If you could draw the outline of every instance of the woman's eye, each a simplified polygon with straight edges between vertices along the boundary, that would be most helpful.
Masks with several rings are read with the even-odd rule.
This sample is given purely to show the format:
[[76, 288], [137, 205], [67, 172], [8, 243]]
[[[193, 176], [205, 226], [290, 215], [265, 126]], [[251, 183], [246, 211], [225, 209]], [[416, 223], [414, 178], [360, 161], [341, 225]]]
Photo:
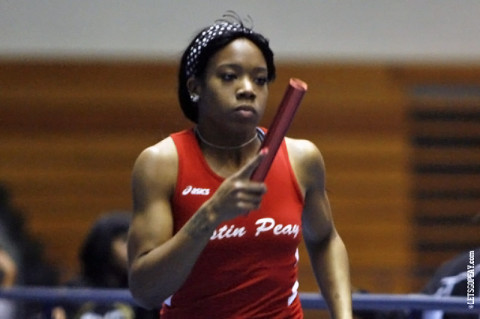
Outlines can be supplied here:
[[268, 81], [267, 77], [259, 77], [255, 79], [256, 84], [261, 86], [265, 85]]
[[221, 79], [225, 81], [231, 81], [235, 79], [236, 77], [236, 75], [232, 73], [224, 73], [222, 74], [221, 75]]

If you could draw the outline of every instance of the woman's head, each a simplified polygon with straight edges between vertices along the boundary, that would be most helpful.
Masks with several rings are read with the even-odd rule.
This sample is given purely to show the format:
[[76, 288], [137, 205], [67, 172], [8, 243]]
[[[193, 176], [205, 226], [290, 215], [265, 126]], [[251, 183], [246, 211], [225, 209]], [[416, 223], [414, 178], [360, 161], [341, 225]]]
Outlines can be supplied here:
[[179, 100], [182, 110], [187, 118], [196, 123], [198, 119], [197, 101], [191, 97], [187, 84], [188, 80], [193, 77], [201, 80], [205, 74], [205, 71], [209, 61], [217, 52], [233, 41], [240, 38], [246, 38], [255, 44], [263, 54], [268, 70], [268, 81], [273, 81], [276, 75], [273, 53], [269, 46], [268, 40], [262, 35], [253, 31], [251, 27], [246, 27], [241, 19], [235, 15], [231, 13], [224, 15], [223, 19], [217, 21], [212, 25], [199, 32], [189, 45], [182, 56], [178, 78], [178, 94]]
[[127, 277], [126, 244], [125, 244], [131, 218], [131, 213], [124, 211], [114, 211], [102, 215], [94, 224], [86, 238], [80, 250], [80, 258], [83, 276], [85, 281], [90, 285], [101, 287], [110, 287], [114, 285], [122, 286], [116, 288], [121, 288], [126, 287]]

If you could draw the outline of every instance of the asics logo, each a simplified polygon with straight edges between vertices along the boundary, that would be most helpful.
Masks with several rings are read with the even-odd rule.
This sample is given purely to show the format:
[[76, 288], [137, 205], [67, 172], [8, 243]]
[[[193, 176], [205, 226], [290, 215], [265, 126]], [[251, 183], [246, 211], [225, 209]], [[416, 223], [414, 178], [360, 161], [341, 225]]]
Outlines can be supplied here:
[[182, 191], [182, 195], [184, 195], [184, 196], [189, 194], [194, 195], [201, 195], [205, 196], [210, 194], [210, 189], [206, 188], [196, 188], [190, 185], [189, 185]]

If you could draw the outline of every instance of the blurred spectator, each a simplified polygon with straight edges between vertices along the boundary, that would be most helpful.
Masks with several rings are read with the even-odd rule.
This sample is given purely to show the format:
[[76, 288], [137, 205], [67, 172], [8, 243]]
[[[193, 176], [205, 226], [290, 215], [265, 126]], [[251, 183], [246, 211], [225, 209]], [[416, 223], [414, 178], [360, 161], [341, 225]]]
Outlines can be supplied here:
[[11, 287], [15, 284], [17, 275], [17, 266], [15, 262], [7, 252], [0, 246], [0, 287], [5, 288]]
[[[58, 285], [58, 270], [46, 260], [44, 256], [43, 245], [26, 230], [24, 218], [22, 212], [11, 204], [9, 191], [4, 185], [0, 184], [0, 241], [2, 264], [2, 279], [7, 281], [9, 286], [54, 286]], [[44, 311], [44, 305], [33, 302], [14, 302], [10, 301], [9, 306], [12, 312], [8, 318], [10, 319], [19, 318], [39, 318]]]
[[[15, 284], [17, 275], [17, 266], [15, 262], [9, 254], [0, 246], [0, 287], [3, 289], [11, 287]], [[10, 300], [6, 300], [0, 299], [0, 319], [8, 319], [15, 318], [16, 314], [16, 307], [14, 302]]]
[[0, 184], [0, 245], [12, 258], [15, 262], [18, 268], [18, 273], [15, 285], [36, 286], [54, 286], [58, 284], [58, 270], [50, 263], [45, 259], [43, 245], [38, 239], [33, 237], [25, 228], [25, 222], [22, 212], [12, 205], [10, 199], [10, 195], [6, 187]]
[[15, 280], [11, 285], [15, 285], [23, 281], [23, 273], [20, 268], [21, 268], [23, 262], [22, 239], [24, 237], [24, 233], [23, 229], [24, 223], [21, 213], [14, 208], [10, 203], [10, 197], [6, 187], [0, 184], [0, 246], [5, 255], [14, 263], [17, 269], [17, 276], [15, 276]]
[[[73, 287], [106, 288], [111, 289], [124, 288], [128, 288], [127, 257], [126, 241], [131, 218], [131, 212], [115, 211], [102, 215], [93, 225], [83, 243], [79, 253], [81, 272], [77, 277], [67, 283], [67, 286]], [[140, 319], [159, 318], [159, 310], [148, 311], [141, 308], [118, 302], [113, 304], [98, 304], [92, 301], [79, 306], [65, 306], [65, 310], [67, 318], [117, 318], [128, 319], [133, 318]], [[57, 318], [63, 318], [61, 313]], [[57, 312], [61, 310], [56, 309]]]
[[[480, 257], [480, 246], [470, 251], [466, 251], [443, 263], [437, 270], [421, 292], [423, 294], [446, 297], [453, 296], [457, 296], [464, 297], [466, 301], [466, 306], [468, 306], [467, 300], [470, 289], [474, 289], [474, 296], [477, 301], [480, 297], [479, 279], [480, 265], [478, 261]], [[388, 311], [354, 311], [355, 318], [360, 319], [458, 319], [480, 319], [479, 314], [472, 314], [446, 313], [441, 310], [431, 310], [421, 311], [415, 310], [410, 313], [401, 311]], [[361, 293], [366, 291], [354, 291]], [[473, 280], [473, 284], [468, 283]]]
[[[470, 301], [473, 302], [473, 299], [479, 299], [480, 295], [479, 280], [478, 276], [480, 271], [480, 264], [479, 262], [480, 246], [475, 249], [463, 252], [441, 265], [422, 291], [422, 293], [438, 296], [460, 296], [466, 298], [466, 307], [468, 304], [468, 296], [471, 296]], [[422, 315], [418, 314], [413, 318], [432, 319], [478, 319], [480, 316], [477, 314], [454, 314], [436, 311], [425, 311]]]

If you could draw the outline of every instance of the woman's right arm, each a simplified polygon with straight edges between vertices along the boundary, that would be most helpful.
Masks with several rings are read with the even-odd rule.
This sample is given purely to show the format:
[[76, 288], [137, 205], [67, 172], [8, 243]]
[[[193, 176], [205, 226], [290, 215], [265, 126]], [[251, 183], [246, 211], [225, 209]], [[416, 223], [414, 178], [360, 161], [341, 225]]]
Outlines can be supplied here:
[[[129, 287], [134, 298], [143, 306], [147, 308], [159, 307], [163, 301], [177, 290], [186, 279], [199, 255], [209, 240], [209, 235], [193, 237], [187, 235], [187, 232], [179, 232], [173, 236], [173, 220], [170, 199], [173, 194], [176, 181], [178, 166], [178, 156], [172, 140], [169, 138], [143, 151], [135, 162], [132, 175], [132, 189], [134, 214], [129, 232], [128, 243], [129, 271]], [[207, 235], [209, 229], [214, 229], [214, 223], [208, 221], [208, 212], [202, 210], [196, 217], [199, 223], [204, 223], [205, 232]]]
[[226, 179], [212, 197], [202, 205], [192, 217], [177, 233], [173, 235], [173, 221], [171, 200], [176, 182], [178, 167], [178, 154], [171, 138], [167, 138], [158, 144], [147, 149], [140, 154], [134, 166], [132, 177], [133, 206], [134, 214], [129, 233], [128, 244], [129, 266], [129, 288], [136, 301], [141, 305], [147, 308], [159, 307], [163, 301], [178, 290], [187, 278], [199, 256], [207, 244], [215, 228], [222, 222], [258, 208], [262, 197], [266, 190], [264, 184], [249, 181], [249, 177], [264, 155], [259, 155], [235, 174]]

